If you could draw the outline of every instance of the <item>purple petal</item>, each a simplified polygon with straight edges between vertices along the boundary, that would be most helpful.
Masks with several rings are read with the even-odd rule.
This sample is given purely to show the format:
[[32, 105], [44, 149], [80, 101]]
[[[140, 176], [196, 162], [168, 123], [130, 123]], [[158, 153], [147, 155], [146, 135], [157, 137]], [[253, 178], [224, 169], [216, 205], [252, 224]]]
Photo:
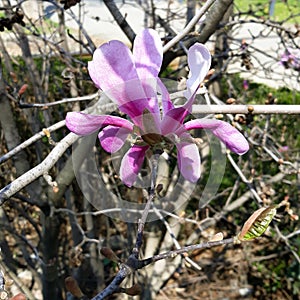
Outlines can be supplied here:
[[106, 151], [110, 153], [114, 153], [118, 151], [123, 146], [125, 142], [128, 137], [128, 135], [131, 131], [126, 128], [121, 128], [113, 126], [108, 126], [99, 132], [98, 137], [102, 147]]
[[88, 63], [88, 67], [89, 73], [95, 84], [98, 87], [104, 91], [109, 90], [115, 86], [121, 84], [125, 81], [128, 81], [138, 79], [138, 76], [135, 67], [132, 55], [130, 51], [126, 45], [119, 41], [109, 41], [111, 42], [102, 45], [95, 51], [93, 56], [93, 60]]
[[178, 131], [186, 131], [183, 125], [182, 124], [183, 120], [181, 120], [181, 117], [184, 112], [182, 109], [182, 107], [178, 108], [175, 108], [167, 112], [167, 113], [163, 118], [162, 122], [161, 123], [161, 134], [165, 136], [169, 135], [170, 134], [174, 134], [174, 133], [178, 134], [177, 130]]
[[[142, 119], [143, 121], [143, 114], [146, 110], [147, 111], [151, 114], [157, 127], [159, 127], [160, 121], [160, 114], [158, 105], [156, 97], [154, 98], [143, 98], [129, 101], [123, 105], [119, 106], [120, 111], [121, 111], [128, 115], [137, 126], [142, 128], [143, 126]], [[131, 88], [134, 89], [134, 87]]]
[[163, 49], [161, 40], [158, 34], [155, 30], [151, 29], [144, 29], [141, 33], [137, 35], [134, 41], [133, 52], [134, 59], [138, 74], [140, 79], [154, 78], [157, 77], [161, 67], [163, 55]]
[[[159, 109], [157, 97], [157, 80], [159, 72], [161, 67], [163, 55], [163, 51], [161, 39], [156, 31], [152, 29], [143, 29], [136, 37], [134, 41], [133, 50], [133, 55], [136, 68], [139, 77], [148, 102], [144, 104], [144, 108], [155, 114], [159, 117]], [[156, 123], [160, 119], [156, 117]]]
[[184, 141], [182, 141], [176, 144], [177, 149], [178, 165], [180, 171], [184, 178], [194, 183], [200, 178], [201, 172], [201, 165], [199, 151], [197, 146], [192, 142], [187, 142], [183, 140], [186, 139], [188, 140], [192, 138], [189, 134], [185, 134], [181, 136], [180, 135], [180, 139]]
[[209, 129], [217, 137], [232, 151], [240, 155], [246, 153], [249, 149], [249, 145], [243, 134], [238, 131], [238, 130], [228, 123], [223, 121], [212, 119], [197, 119], [188, 122], [184, 124], [185, 130], [198, 129]]
[[122, 118], [113, 116], [105, 115], [99, 115], [99, 116], [81, 113], [79, 112], [68, 112], [66, 118], [66, 125], [70, 131], [76, 134], [81, 135], [88, 135], [98, 130], [103, 127], [110, 125], [125, 128], [130, 131], [134, 130], [133, 129], [133, 124], [127, 120]]
[[131, 187], [135, 181], [141, 168], [144, 161], [146, 151], [149, 149], [149, 146], [143, 146], [133, 145], [128, 151], [123, 158], [121, 163], [120, 172], [120, 177], [123, 182], [128, 186]]
[[208, 72], [211, 64], [211, 56], [209, 51], [204, 45], [199, 43], [195, 43], [194, 45], [189, 48], [188, 55], [188, 64], [190, 69], [190, 73], [189, 78], [187, 81], [187, 91], [186, 96], [188, 100], [195, 92], [198, 88], [200, 84], [204, 79]]
[[180, 128], [183, 123], [186, 116], [192, 112], [192, 106], [195, 99], [196, 93], [196, 91], [183, 106], [173, 108], [168, 111], [167, 112], [163, 117], [161, 124], [163, 134], [166, 134], [174, 131]]
[[162, 124], [162, 132], [171, 132], [179, 128], [181, 126], [178, 124], [183, 124], [185, 117], [192, 112], [192, 106], [195, 99], [196, 94], [196, 90], [191, 96], [187, 102], [182, 106], [170, 109], [163, 117]]
[[166, 87], [162, 81], [158, 78], [158, 84], [159, 92], [161, 93], [162, 99], [162, 111], [164, 116], [169, 110], [170, 110], [174, 108], [174, 106], [170, 98], [169, 92], [168, 91]]
[[89, 73], [95, 85], [104, 91], [112, 89], [115, 86], [122, 84], [123, 82], [138, 79], [138, 77], [134, 63], [132, 54], [127, 46], [119, 41], [113, 40], [108, 43], [102, 45], [94, 52], [93, 56], [93, 60], [88, 63], [88, 67]]
[[110, 41], [110, 42], [102, 45], [94, 52], [93, 59], [88, 65], [89, 73], [96, 86], [103, 90], [107, 96], [117, 103], [121, 111], [127, 114], [131, 117], [141, 114], [145, 107], [152, 111], [148, 103], [149, 101], [137, 73], [133, 57], [128, 47], [121, 42], [117, 41]]

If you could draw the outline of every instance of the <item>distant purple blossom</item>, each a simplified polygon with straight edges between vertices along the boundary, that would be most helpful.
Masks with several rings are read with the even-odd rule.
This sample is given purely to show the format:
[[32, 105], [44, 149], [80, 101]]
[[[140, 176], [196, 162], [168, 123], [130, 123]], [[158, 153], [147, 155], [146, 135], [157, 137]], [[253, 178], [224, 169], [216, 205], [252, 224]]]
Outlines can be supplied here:
[[281, 56], [280, 62], [286, 69], [290, 68], [296, 70], [296, 71], [300, 71], [300, 49], [298, 49], [286, 48], [284, 52]]
[[[118, 151], [128, 139], [130, 134], [136, 137], [130, 148], [122, 159], [120, 170], [120, 178], [128, 186], [132, 186], [136, 179], [144, 161], [147, 151], [152, 150], [157, 147], [162, 148], [175, 145], [177, 149], [178, 166], [183, 177], [192, 182], [196, 182], [200, 177], [200, 157], [197, 145], [188, 131], [194, 129], [208, 129], [224, 143], [229, 149], [241, 155], [248, 151], [249, 146], [243, 135], [228, 123], [213, 119], [196, 119], [184, 123], [185, 117], [191, 112], [196, 92], [200, 84], [204, 79], [210, 67], [211, 61], [211, 56], [208, 50], [204, 45], [196, 43], [188, 50], [188, 63], [190, 70], [190, 75], [187, 81], [187, 89], [184, 94], [187, 100], [183, 106], [175, 107], [171, 101], [168, 91], [158, 76], [161, 67], [163, 56], [162, 44], [157, 32], [151, 29], [146, 29], [136, 36], [132, 54], [127, 46], [120, 42], [114, 40], [99, 47], [95, 52], [91, 61], [88, 66], [89, 73], [95, 85], [110, 97], [118, 106], [119, 110], [127, 115], [131, 120], [109, 115], [91, 115], [78, 112], [69, 112], [66, 117], [66, 124], [69, 130], [79, 135], [87, 135], [100, 130], [98, 137], [104, 150], [110, 153]], [[161, 108], [159, 103], [161, 97]]]
[[289, 151], [289, 147], [287, 146], [282, 146], [278, 149], [280, 153], [281, 152], [285, 152]]
[[243, 88], [244, 90], [248, 90], [249, 88], [249, 82], [247, 80], [243, 80]]

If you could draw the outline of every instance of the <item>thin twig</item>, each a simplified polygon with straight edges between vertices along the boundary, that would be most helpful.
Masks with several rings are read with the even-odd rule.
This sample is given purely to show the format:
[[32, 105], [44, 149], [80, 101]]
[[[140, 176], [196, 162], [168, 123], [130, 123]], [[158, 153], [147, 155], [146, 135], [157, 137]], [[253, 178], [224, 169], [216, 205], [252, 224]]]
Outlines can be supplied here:
[[[234, 201], [225, 206], [223, 210], [224, 212], [224, 214], [227, 214], [229, 212], [231, 212], [238, 208], [243, 206], [251, 197], [252, 194], [249, 190], [247, 191]], [[266, 185], [270, 185], [277, 182], [281, 182], [283, 180], [286, 175], [280, 172], [281, 173], [278, 173], [266, 181]]]
[[[160, 219], [164, 224], [171, 237], [176, 248], [176, 249], [180, 249], [181, 248], [179, 243], [175, 237], [169, 224], [165, 219], [158, 209], [153, 205], [153, 209], [155, 213]], [[201, 267], [190, 258], [183, 255], [182, 256], [186, 261], [189, 264], [195, 268], [195, 269], [200, 271], [201, 269]]]
[[132, 44], [136, 35], [132, 28], [131, 27], [128, 23], [125, 18], [121, 13], [116, 4], [115, 1], [111, 0], [105, 0], [103, 1], [105, 5], [110, 12], [114, 19], [117, 23], [120, 28], [124, 33], [130, 41]]
[[140, 268], [144, 267], [150, 264], [159, 260], [170, 258], [174, 258], [175, 256], [183, 254], [192, 251], [200, 249], [204, 249], [211, 248], [213, 247], [222, 245], [235, 243], [235, 238], [229, 238], [223, 240], [210, 242], [206, 242], [198, 244], [188, 246], [178, 249], [159, 254], [152, 257], [140, 261]]
[[300, 105], [193, 105], [192, 113], [197, 114], [197, 113], [206, 114], [211, 114], [209, 113], [218, 114], [251, 114], [255, 115], [262, 114], [289, 114], [287, 115], [296, 114], [300, 114]]
[[250, 191], [254, 197], [257, 201], [259, 203], [263, 203], [262, 199], [260, 197], [257, 193], [256, 191], [249, 180], [247, 179], [241, 170], [235, 162], [230, 153], [228, 151], [227, 153], [227, 157], [229, 161], [240, 177], [244, 183], [246, 183]]
[[28, 300], [34, 300], [35, 298], [29, 288], [25, 285], [23, 283], [19, 277], [11, 270], [7, 267], [5, 263], [0, 260], [0, 266], [14, 282], [19, 289], [25, 294]]
[[298, 231], [295, 231], [285, 236], [287, 240], [288, 239], [291, 238], [296, 235], [299, 235], [300, 234], [300, 230], [296, 230]]
[[292, 162], [283, 160], [283, 159], [276, 156], [272, 151], [267, 148], [268, 147], [263, 146], [262, 148], [266, 153], [271, 156], [273, 160], [274, 158], [274, 161], [281, 164], [282, 165], [288, 165], [294, 169], [296, 173], [297, 172], [298, 172], [297, 166], [295, 166]]
[[43, 137], [46, 136], [46, 131], [48, 131], [50, 133], [65, 126], [65, 120], [63, 120], [39, 132], [31, 137], [30, 138], [14, 148], [10, 151], [1, 157], [0, 158], [0, 164], [4, 163], [6, 161], [10, 158], [26, 148]]
[[51, 169], [63, 154], [75, 141], [79, 139], [79, 137], [73, 133], [69, 133], [68, 135], [59, 142], [57, 144], [52, 150], [46, 158], [39, 164], [22, 175], [0, 190], [0, 206], [7, 200], [16, 193], [41, 176], [46, 172]]
[[148, 265], [160, 260], [169, 258], [173, 258], [179, 255], [192, 251], [200, 249], [206, 249], [222, 245], [231, 244], [235, 243], [235, 238], [229, 238], [222, 240], [218, 241], [208, 242], [188, 246], [178, 249], [159, 254], [149, 258], [142, 260], [136, 260], [133, 268], [128, 265], [128, 262], [133, 262], [129, 258], [126, 264], [122, 264], [120, 270], [117, 275], [108, 287], [105, 288], [102, 292], [95, 296], [92, 300], [102, 300], [113, 293], [125, 278], [129, 275], [135, 270], [143, 268]]
[[138, 253], [142, 244], [143, 232], [146, 221], [152, 204], [155, 196], [155, 189], [157, 173], [158, 161], [159, 157], [161, 153], [154, 153], [153, 157], [151, 159], [152, 168], [151, 169], [151, 185], [148, 199], [145, 207], [143, 211], [142, 216], [139, 220], [138, 226], [138, 230], [136, 244], [133, 250], [133, 254], [137, 257], [138, 257]]
[[126, 263], [122, 264], [118, 273], [110, 284], [101, 292], [91, 300], [100, 300], [116, 292], [124, 279], [131, 274], [136, 270], [140, 268], [139, 265], [139, 252], [142, 245], [144, 226], [146, 222], [149, 212], [155, 196], [155, 189], [157, 173], [158, 160], [161, 153], [160, 150], [156, 152], [155, 151], [151, 159], [152, 172], [151, 173], [151, 185], [146, 205], [139, 220], [138, 225], [138, 230], [135, 247], [133, 248], [132, 253], [127, 259]]
[[[194, 104], [192, 113], [197, 114], [199, 113], [204, 114], [216, 114], [220, 113], [229, 114], [291, 114], [300, 114], [300, 105], [276, 105], [272, 106], [268, 105], [252, 105], [250, 106], [244, 105], [195, 105]], [[0, 164], [4, 162], [11, 157], [20, 151], [24, 149], [41, 138], [46, 135], [43, 130], [30, 138], [21, 144], [4, 155], [0, 159]], [[88, 100], [93, 98], [99, 93], [96, 93], [91, 95], [83, 97], [73, 98], [67, 98], [53, 103], [45, 104], [33, 104], [33, 106], [47, 106], [59, 104], [68, 102]], [[64, 126], [66, 122], [63, 120], [47, 128], [48, 132], [52, 132]], [[249, 111], [249, 106], [251, 108]]]
[[163, 48], [163, 52], [165, 53], [189, 33], [197, 23], [200, 19], [206, 12], [216, 0], [208, 0], [201, 8], [198, 12], [191, 20], [182, 31], [166, 44]]
[[292, 246], [291, 246], [287, 237], [283, 235], [277, 225], [274, 226], [274, 227], [280, 239], [282, 239], [285, 243], [286, 245], [294, 256], [298, 263], [299, 265], [300, 263], [300, 258], [297, 252], [295, 251], [294, 250]]
[[19, 107], [22, 108], [46, 108], [48, 107], [66, 103], [69, 103], [81, 101], [87, 101], [95, 99], [98, 97], [99, 97], [99, 92], [93, 94], [85, 96], [69, 98], [65, 98], [61, 100], [52, 102], [44, 103], [27, 103], [20, 101], [19, 103]]

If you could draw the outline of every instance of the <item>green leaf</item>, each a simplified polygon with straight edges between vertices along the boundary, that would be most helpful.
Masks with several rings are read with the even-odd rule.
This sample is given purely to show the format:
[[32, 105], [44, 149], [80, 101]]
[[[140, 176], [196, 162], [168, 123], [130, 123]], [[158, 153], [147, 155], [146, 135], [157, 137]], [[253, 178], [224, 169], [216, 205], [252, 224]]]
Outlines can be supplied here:
[[250, 217], [245, 223], [241, 231], [238, 235], [238, 240], [242, 241], [246, 241], [251, 240], [260, 236], [265, 232], [272, 220], [276, 213], [276, 209], [277, 207], [278, 206], [275, 205], [268, 207], [267, 208], [263, 207], [254, 212]]

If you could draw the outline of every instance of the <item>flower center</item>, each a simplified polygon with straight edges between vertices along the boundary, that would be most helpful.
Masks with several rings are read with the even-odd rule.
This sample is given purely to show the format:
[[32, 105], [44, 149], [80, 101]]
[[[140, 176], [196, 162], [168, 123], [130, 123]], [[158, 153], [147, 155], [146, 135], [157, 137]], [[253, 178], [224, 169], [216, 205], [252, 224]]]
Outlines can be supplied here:
[[151, 146], [156, 146], [154, 145], [160, 144], [164, 141], [164, 137], [162, 135], [155, 133], [148, 133], [141, 135], [141, 136], [144, 142]]

